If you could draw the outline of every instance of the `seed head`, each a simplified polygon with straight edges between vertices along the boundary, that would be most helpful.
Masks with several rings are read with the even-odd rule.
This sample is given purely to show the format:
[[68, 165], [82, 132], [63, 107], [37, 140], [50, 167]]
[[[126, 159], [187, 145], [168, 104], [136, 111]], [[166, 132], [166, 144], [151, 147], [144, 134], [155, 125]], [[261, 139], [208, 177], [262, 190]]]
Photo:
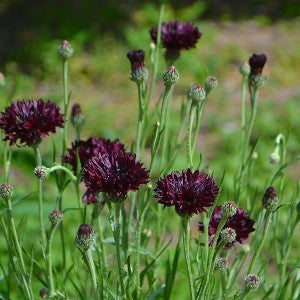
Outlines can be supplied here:
[[50, 212], [49, 217], [49, 221], [50, 221], [52, 225], [58, 225], [63, 219], [63, 213], [59, 210], [52, 210], [54, 211]]
[[244, 62], [243, 65], [240, 66], [240, 73], [245, 77], [249, 76], [250, 72], [250, 65], [246, 62]]
[[163, 73], [163, 79], [165, 86], [171, 86], [177, 83], [179, 78], [179, 74], [175, 66], [169, 66]]
[[261, 283], [259, 276], [258, 276], [254, 274], [248, 274], [244, 279], [244, 288], [249, 291], [254, 291], [258, 289]]
[[47, 288], [46, 287], [42, 288], [39, 292], [39, 296], [44, 299], [49, 298], [50, 296], [50, 290]]
[[81, 224], [77, 232], [76, 240], [79, 246], [85, 251], [87, 251], [92, 245], [95, 241], [94, 236], [94, 232], [91, 226], [87, 224]]
[[222, 214], [228, 217], [231, 217], [236, 214], [237, 210], [237, 208], [236, 203], [232, 201], [227, 201], [229, 202], [226, 202], [221, 206]]
[[276, 190], [275, 191], [274, 187], [268, 187], [265, 192], [263, 196], [263, 201], [262, 199], [263, 205], [263, 207], [267, 210], [271, 211], [271, 212], [275, 211], [278, 205], [279, 200], [278, 197]]
[[202, 86], [194, 84], [190, 89], [189, 95], [194, 103], [198, 103], [204, 101], [206, 98], [206, 94], [205, 90]]
[[224, 229], [223, 229], [220, 233], [221, 240], [225, 242], [226, 244], [235, 241], [236, 237], [236, 231], [232, 228], [228, 227]]
[[1, 72], [0, 73], [0, 87], [4, 87], [6, 84], [6, 82], [4, 74]]
[[217, 258], [215, 265], [216, 269], [221, 271], [222, 272], [226, 270], [227, 268], [228, 270], [228, 264], [229, 266], [227, 259], [223, 257], [219, 257], [221, 258]]
[[205, 91], [207, 95], [210, 91], [218, 86], [218, 81], [216, 77], [212, 76], [208, 76], [205, 81]]
[[58, 53], [62, 58], [67, 59], [71, 57], [72, 57], [73, 53], [73, 49], [70, 43], [66, 40], [64, 40], [58, 48]]
[[85, 122], [85, 118], [83, 114], [82, 113], [80, 105], [76, 103], [72, 106], [71, 117], [71, 122], [73, 126], [77, 129], [79, 129]]
[[5, 200], [6, 200], [10, 199], [13, 195], [13, 191], [14, 191], [12, 186], [8, 183], [3, 183], [0, 187], [0, 196]]
[[269, 157], [269, 162], [272, 164], [278, 164], [280, 161], [280, 155], [275, 151], [271, 153]]
[[34, 175], [40, 179], [45, 179], [49, 176], [50, 172], [50, 171], [47, 167], [43, 166], [38, 166], [36, 167], [35, 167], [34, 171]]

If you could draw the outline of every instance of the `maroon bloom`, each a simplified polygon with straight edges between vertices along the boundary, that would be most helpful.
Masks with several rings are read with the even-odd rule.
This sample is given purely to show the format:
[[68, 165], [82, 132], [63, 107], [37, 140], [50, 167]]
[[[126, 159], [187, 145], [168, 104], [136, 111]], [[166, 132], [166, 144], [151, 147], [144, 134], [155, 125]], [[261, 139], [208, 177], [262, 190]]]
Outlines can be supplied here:
[[[254, 221], [250, 219], [247, 213], [243, 209], [238, 208], [236, 213], [231, 217], [229, 217], [226, 223], [223, 228], [231, 228], [235, 230], [236, 234], [236, 238], [234, 242], [226, 244], [226, 247], [230, 247], [234, 245], [235, 241], [243, 244], [246, 239], [248, 239], [250, 233], [254, 231], [253, 224], [254, 226]], [[216, 206], [211, 217], [209, 224], [209, 229], [210, 241], [212, 242], [214, 236], [217, 230], [218, 225], [222, 217], [221, 206]], [[199, 230], [203, 232], [204, 228], [203, 224], [201, 221], [199, 224]]]
[[127, 56], [131, 64], [132, 71], [134, 71], [137, 69], [144, 68], [145, 66], [144, 62], [145, 56], [145, 54], [143, 50], [141, 49], [137, 50], [133, 50], [127, 53]]
[[219, 189], [215, 182], [214, 178], [202, 172], [198, 171], [193, 172], [189, 169], [180, 172], [174, 172], [159, 179], [155, 190], [158, 203], [162, 204], [165, 206], [174, 206], [177, 213], [182, 216], [187, 215], [191, 216], [191, 215], [200, 213], [206, 211], [206, 207], [210, 207], [216, 199]]
[[250, 75], [257, 75], [262, 74], [263, 69], [265, 64], [267, 60], [267, 58], [265, 54], [253, 54], [249, 59], [249, 63], [251, 70]]
[[[198, 29], [191, 23], [186, 22], [182, 22], [175, 20], [170, 22], [162, 24], [161, 35], [162, 45], [167, 51], [166, 55], [170, 57], [171, 56], [178, 58], [180, 50], [188, 50], [195, 47], [198, 40], [201, 36], [201, 34]], [[150, 31], [151, 39], [156, 43], [157, 39], [157, 35], [158, 29], [155, 25]]]
[[18, 139], [20, 144], [30, 146], [40, 143], [42, 139], [50, 133], [50, 132], [55, 133], [57, 127], [63, 127], [64, 117], [60, 112], [60, 108], [56, 104], [49, 101], [45, 102], [41, 99], [37, 100], [24, 100], [13, 103], [5, 109], [5, 112], [0, 113], [0, 128], [3, 129], [6, 136], [4, 140], [9, 140], [11, 145], [17, 144]]
[[138, 190], [139, 186], [148, 183], [149, 173], [146, 169], [142, 167], [142, 163], [137, 161], [135, 155], [121, 151], [102, 154], [98, 154], [98, 156], [91, 158], [85, 166], [83, 170], [83, 180], [89, 192], [95, 194], [102, 192], [108, 194], [112, 201], [125, 198], [128, 192]]
[[69, 163], [72, 167], [75, 174], [77, 170], [77, 151], [79, 157], [82, 169], [91, 157], [97, 156], [100, 152], [100, 154], [110, 153], [114, 151], [125, 151], [125, 146], [118, 140], [110, 141], [109, 139], [101, 138], [90, 138], [85, 141], [76, 141], [72, 143], [72, 147], [67, 149], [67, 154], [63, 158], [63, 162]]

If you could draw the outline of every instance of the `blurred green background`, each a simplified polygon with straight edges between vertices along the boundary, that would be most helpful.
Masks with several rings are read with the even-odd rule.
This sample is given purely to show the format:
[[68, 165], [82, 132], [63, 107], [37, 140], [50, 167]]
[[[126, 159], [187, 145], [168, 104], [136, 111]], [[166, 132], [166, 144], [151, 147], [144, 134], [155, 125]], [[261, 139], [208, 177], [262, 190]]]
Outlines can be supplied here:
[[[300, 145], [300, 14], [298, 1], [269, 0], [263, 1], [177, 1], [166, 2], [164, 21], [176, 19], [194, 22], [203, 34], [194, 50], [183, 52], [177, 66], [180, 73], [180, 79], [172, 99], [171, 128], [175, 132], [178, 124], [180, 104], [192, 83], [203, 84], [207, 74], [218, 77], [219, 85], [209, 97], [196, 150], [202, 151], [204, 163], [212, 169], [219, 180], [226, 169], [223, 201], [231, 193], [233, 180], [232, 175], [237, 169], [237, 159], [240, 137], [240, 92], [241, 78], [238, 70], [241, 63], [247, 60], [252, 53], [264, 53], [269, 57], [265, 70], [267, 82], [261, 91], [257, 120], [254, 127], [253, 140], [259, 137], [257, 148], [257, 176], [253, 177], [252, 189], [262, 191], [267, 180], [274, 174], [276, 167], [268, 163], [268, 156], [273, 150], [275, 137], [280, 132], [288, 136], [288, 159], [299, 153]], [[128, 50], [142, 48], [147, 54], [146, 61], [149, 65], [149, 29], [158, 21], [158, 1], [46, 1], [2, 0], [0, 4], [0, 71], [5, 74], [7, 83], [6, 90], [0, 90], [0, 105], [3, 110], [5, 94], [13, 95], [11, 100], [26, 98], [43, 98], [62, 103], [62, 87], [61, 62], [57, 54], [57, 47], [63, 39], [69, 40], [74, 49], [74, 56], [70, 59], [69, 74], [72, 103], [80, 103], [87, 120], [82, 132], [84, 138], [94, 135], [121, 139], [129, 148], [134, 139], [138, 108], [136, 86], [130, 80], [130, 66], [126, 56]], [[16, 187], [16, 195], [35, 191], [36, 187], [33, 178], [34, 159], [30, 149], [14, 147], [11, 181]], [[24, 234], [37, 233], [37, 209], [35, 196], [31, 196], [15, 206], [15, 212], [19, 219], [25, 221]], [[287, 172], [286, 202], [290, 201], [300, 174], [300, 164], [290, 167]], [[56, 195], [52, 179], [46, 182], [46, 201], [45, 216], [53, 208]], [[52, 136], [42, 143], [43, 158], [46, 165], [50, 165], [52, 160]], [[153, 103], [159, 98], [163, 88], [161, 74], [165, 66], [162, 58]], [[77, 224], [69, 214], [64, 222], [75, 225], [65, 228], [71, 240], [75, 233]], [[174, 169], [186, 168], [186, 161], [183, 148], [182, 155], [177, 161]], [[76, 206], [72, 191], [67, 191], [65, 206]], [[299, 240], [295, 239], [292, 251], [297, 262], [299, 255], [296, 250], [300, 245]], [[174, 230], [178, 224], [175, 220], [166, 230]], [[75, 134], [70, 130], [69, 145]], [[25, 247], [29, 248], [32, 242], [25, 240]], [[281, 222], [285, 222], [289, 219], [287, 213]], [[164, 212], [172, 218], [173, 212]], [[180, 286], [176, 292], [180, 295]]]

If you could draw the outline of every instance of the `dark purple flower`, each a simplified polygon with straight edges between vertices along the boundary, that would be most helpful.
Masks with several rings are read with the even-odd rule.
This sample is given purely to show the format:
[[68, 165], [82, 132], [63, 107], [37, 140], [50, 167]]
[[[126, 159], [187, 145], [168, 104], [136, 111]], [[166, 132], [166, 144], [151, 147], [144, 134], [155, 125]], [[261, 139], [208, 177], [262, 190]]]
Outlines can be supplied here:
[[155, 190], [157, 201], [165, 206], [170, 206], [174, 205], [177, 213], [182, 216], [189, 215], [189, 216], [206, 211], [206, 207], [210, 207], [213, 203], [218, 193], [219, 189], [215, 182], [214, 178], [202, 172], [198, 171], [193, 172], [189, 169], [180, 172], [174, 172], [159, 179]]
[[60, 112], [60, 108], [56, 104], [49, 101], [45, 102], [41, 99], [37, 100], [24, 100], [13, 103], [5, 109], [5, 112], [0, 113], [0, 128], [3, 129], [6, 136], [4, 140], [9, 140], [11, 145], [17, 144], [18, 139], [20, 144], [24, 144], [30, 146], [39, 143], [41, 139], [48, 135], [50, 132], [55, 133], [57, 127], [63, 127], [64, 117]]
[[90, 193], [96, 194], [100, 192], [104, 192], [110, 196], [113, 201], [121, 198], [125, 198], [128, 192], [138, 190], [139, 186], [148, 182], [149, 174], [147, 170], [142, 167], [142, 163], [137, 161], [135, 155], [133, 154], [122, 151], [118, 151], [99, 155], [90, 159], [83, 169], [83, 180]]
[[[238, 208], [236, 214], [229, 218], [223, 228], [231, 228], [235, 230], [236, 234], [236, 238], [234, 242], [226, 244], [226, 247], [231, 247], [236, 242], [243, 244], [245, 240], [249, 237], [249, 234], [255, 230], [253, 227], [254, 221], [250, 219], [247, 213], [243, 209]], [[216, 206], [211, 217], [209, 224], [209, 229], [210, 241], [212, 242], [214, 236], [217, 230], [218, 225], [222, 217], [221, 206]], [[203, 224], [201, 221], [199, 224], [199, 230], [203, 232], [204, 228]]]
[[[163, 47], [167, 49], [167, 52], [171, 52], [176, 53], [180, 52], [182, 50], [187, 50], [195, 47], [198, 40], [201, 36], [201, 34], [198, 29], [191, 23], [186, 22], [182, 22], [175, 20], [170, 22], [162, 24], [161, 37]], [[150, 31], [151, 38], [156, 44], [157, 38], [157, 33], [158, 29], [155, 25]]]
[[265, 54], [253, 54], [249, 59], [249, 63], [251, 70], [250, 75], [255, 75], [262, 74], [263, 69], [265, 64], [267, 60], [267, 58]]
[[139, 83], [145, 80], [147, 80], [148, 76], [148, 71], [146, 68], [144, 63], [145, 55], [144, 51], [141, 49], [137, 50], [133, 50], [127, 53], [127, 56], [131, 64], [131, 79], [134, 81]]
[[75, 174], [77, 170], [77, 156], [76, 152], [78, 151], [78, 154], [82, 168], [83, 168], [90, 158], [96, 156], [100, 153], [101, 154], [110, 153], [114, 151], [125, 151], [125, 146], [118, 140], [110, 141], [109, 139], [101, 138], [90, 138], [85, 141], [76, 141], [72, 143], [72, 147], [67, 149], [67, 154], [63, 158], [63, 162], [69, 163], [72, 167]]

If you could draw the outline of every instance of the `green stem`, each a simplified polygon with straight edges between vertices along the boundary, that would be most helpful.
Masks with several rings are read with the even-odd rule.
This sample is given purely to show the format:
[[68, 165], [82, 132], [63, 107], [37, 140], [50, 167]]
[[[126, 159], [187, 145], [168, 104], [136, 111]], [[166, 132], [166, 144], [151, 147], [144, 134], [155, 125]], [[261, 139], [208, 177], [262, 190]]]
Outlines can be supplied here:
[[97, 278], [96, 274], [95, 267], [92, 255], [91, 248], [88, 249], [88, 250], [84, 252], [85, 257], [87, 264], [91, 277], [93, 285], [94, 291], [97, 291]]
[[270, 224], [272, 213], [268, 211], [266, 211], [264, 221], [264, 226], [262, 234], [262, 238], [259, 244], [259, 246], [254, 253], [254, 254], [250, 263], [248, 270], [248, 274], [250, 273], [253, 267], [256, 262], [256, 261], [259, 256], [264, 244], [267, 234], [268, 229]]
[[144, 81], [140, 82], [142, 83], [137, 83], [138, 90], [139, 108], [138, 123], [137, 127], [136, 140], [136, 155], [137, 159], [140, 159], [141, 155], [141, 144], [142, 140], [144, 123], [145, 111], [145, 98], [144, 100], [145, 88]]
[[154, 135], [154, 141], [152, 147], [151, 155], [150, 168], [150, 172], [152, 171], [153, 165], [161, 143], [163, 131], [165, 130], [165, 124], [167, 108], [168, 104], [167, 105], [170, 92], [172, 90], [172, 86], [165, 86], [165, 88], [162, 101], [162, 107], [161, 111], [160, 118], [159, 126], [156, 126], [156, 131]]
[[201, 124], [203, 114], [205, 106], [206, 100], [202, 102], [201, 102], [200, 106], [197, 106], [196, 119], [196, 125], [195, 129], [194, 138], [192, 149], [192, 156], [195, 151], [195, 150], [197, 143], [198, 136]]
[[115, 225], [114, 234], [116, 250], [117, 261], [119, 277], [119, 282], [121, 289], [121, 298], [124, 299], [126, 298], [124, 281], [123, 270], [123, 266], [121, 258], [121, 253], [120, 236], [121, 230], [120, 223], [121, 203], [117, 201], [115, 204]]
[[11, 234], [12, 232], [13, 244], [15, 245], [15, 249], [19, 264], [21, 271], [21, 277], [25, 287], [27, 299], [34, 299], [33, 295], [32, 295], [30, 286], [29, 285], [27, 277], [27, 273], [23, 257], [21, 248], [17, 234], [15, 223], [13, 218], [11, 201], [9, 198], [6, 202], [8, 215], [9, 227]]
[[208, 226], [209, 222], [207, 216], [205, 212], [203, 214], [204, 235], [204, 259], [205, 257], [204, 262], [205, 260], [204, 270], [206, 273], [207, 269], [207, 264], [209, 256], [208, 255], [209, 247], [209, 243]]
[[195, 300], [194, 288], [193, 281], [191, 265], [190, 258], [190, 231], [189, 218], [183, 217], [182, 218], [183, 240], [184, 247], [184, 251], [186, 264], [188, 275], [189, 286], [190, 292], [190, 298], [191, 300]]
[[[63, 77], [63, 93], [64, 107], [64, 111], [65, 119], [68, 120], [68, 109], [69, 105], [68, 88], [68, 60], [65, 58], [62, 59]], [[66, 139], [68, 122], [65, 122], [63, 130], [63, 136], [62, 151], [62, 155], [64, 155], [66, 150]]]
[[47, 256], [47, 264], [48, 278], [50, 293], [50, 297], [53, 297], [55, 294], [55, 288], [53, 276], [52, 259], [52, 243], [54, 234], [57, 228], [58, 224], [56, 225], [51, 225], [47, 246], [46, 252]]
[[188, 165], [192, 170], [193, 168], [193, 162], [192, 145], [192, 134], [194, 119], [196, 108], [196, 106], [192, 104], [190, 109], [189, 116], [188, 126], [187, 143], [187, 153]]
[[68, 174], [71, 177], [72, 181], [76, 182], [77, 181], [77, 177], [68, 169], [65, 167], [61, 165], [58, 164], [54, 166], [49, 169], [51, 174], [52, 172], [57, 170], [61, 170]]
[[107, 270], [107, 266], [106, 253], [103, 241], [104, 240], [103, 236], [103, 232], [100, 217], [100, 211], [97, 218], [98, 233], [99, 235], [99, 242], [102, 258], [102, 262], [104, 271], [104, 275], [106, 275]]
[[248, 80], [247, 76], [243, 76], [242, 82], [241, 97], [241, 120], [242, 138], [242, 142], [244, 139], [245, 132], [246, 118], [246, 108], [245, 110], [246, 102], [246, 92], [248, 81]]
[[164, 2], [163, 2], [160, 7], [159, 14], [158, 26], [157, 35], [156, 46], [154, 56], [154, 61], [152, 73], [152, 77], [150, 85], [149, 92], [147, 96], [147, 108], [148, 106], [152, 96], [156, 80], [158, 69], [158, 67], [160, 52], [161, 34], [161, 30], [163, 17], [165, 5]]
[[[43, 217], [43, 179], [38, 179], [40, 178], [37, 179], [38, 183], [38, 200], [39, 220], [40, 226], [41, 242], [43, 251], [45, 251], [47, 243]], [[42, 164], [41, 154], [40, 153], [39, 146], [35, 146], [34, 149], [36, 164], [36, 166], [41, 166]]]

